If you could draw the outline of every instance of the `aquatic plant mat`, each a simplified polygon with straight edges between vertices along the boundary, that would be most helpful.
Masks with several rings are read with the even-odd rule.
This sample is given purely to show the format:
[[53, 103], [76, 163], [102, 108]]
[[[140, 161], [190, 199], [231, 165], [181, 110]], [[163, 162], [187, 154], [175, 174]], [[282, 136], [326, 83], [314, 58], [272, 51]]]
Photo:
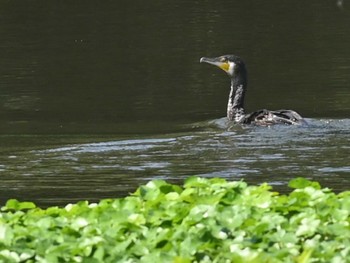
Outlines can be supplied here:
[[1, 208], [0, 221], [0, 262], [142, 262], [172, 262], [176, 263], [193, 262], [299, 262], [350, 262], [350, 229], [349, 225], [350, 199], [350, 191], [337, 194], [326, 188], [321, 188], [318, 183], [299, 178], [291, 181], [288, 186], [295, 189], [288, 195], [281, 195], [272, 191], [270, 185], [249, 186], [244, 182], [228, 182], [220, 178], [208, 179], [192, 177], [186, 180], [183, 187], [157, 180], [140, 187], [135, 193], [124, 198], [104, 200], [98, 203], [80, 202], [76, 204], [70, 204], [63, 208], [53, 207], [46, 209], [37, 208], [33, 203], [10, 200]]

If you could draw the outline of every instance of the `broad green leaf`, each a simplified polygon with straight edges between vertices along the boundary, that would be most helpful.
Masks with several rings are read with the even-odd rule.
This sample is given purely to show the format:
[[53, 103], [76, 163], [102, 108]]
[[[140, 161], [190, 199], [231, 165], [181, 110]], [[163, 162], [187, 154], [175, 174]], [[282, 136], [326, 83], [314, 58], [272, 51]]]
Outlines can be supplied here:
[[37, 206], [34, 203], [30, 202], [19, 202], [18, 200], [14, 199], [9, 199], [6, 203], [5, 207], [1, 208], [4, 210], [22, 210], [33, 209]]
[[290, 188], [301, 189], [307, 187], [312, 187], [316, 189], [320, 189], [321, 188], [319, 183], [317, 182], [309, 181], [308, 179], [300, 177], [299, 177], [290, 181], [288, 185]]

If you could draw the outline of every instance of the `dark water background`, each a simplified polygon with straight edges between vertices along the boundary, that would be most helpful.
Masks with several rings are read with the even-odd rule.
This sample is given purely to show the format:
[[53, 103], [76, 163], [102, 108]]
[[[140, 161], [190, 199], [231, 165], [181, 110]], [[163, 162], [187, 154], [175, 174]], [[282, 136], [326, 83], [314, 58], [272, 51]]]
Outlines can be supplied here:
[[[243, 179], [251, 183], [269, 182], [280, 191], [285, 191], [288, 180], [297, 176], [303, 176], [320, 181], [324, 185], [339, 191], [350, 189], [350, 1], [216, 1], [212, 0], [200, 1], [10, 1], [0, 0], [0, 200], [2, 205], [9, 198], [34, 201], [43, 206], [67, 203], [85, 199], [93, 201], [103, 198], [123, 196], [132, 191], [140, 184], [155, 178], [181, 183], [189, 175], [220, 176], [230, 180]], [[287, 127], [251, 128], [231, 126], [225, 119], [229, 82], [225, 74], [217, 69], [198, 63], [201, 56], [215, 56], [231, 53], [241, 56], [246, 62], [249, 73], [249, 84], [245, 110], [291, 108], [308, 118], [309, 125], [305, 127]]]

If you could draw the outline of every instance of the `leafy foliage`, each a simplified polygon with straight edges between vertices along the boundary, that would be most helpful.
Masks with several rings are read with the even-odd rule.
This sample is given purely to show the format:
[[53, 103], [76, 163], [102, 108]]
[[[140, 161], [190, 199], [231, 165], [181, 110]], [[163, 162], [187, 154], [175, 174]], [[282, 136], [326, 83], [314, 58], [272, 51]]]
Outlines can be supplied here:
[[196, 177], [188, 178], [183, 187], [156, 180], [142, 186], [133, 194], [124, 198], [103, 200], [97, 204], [85, 202], [70, 204], [63, 208], [53, 207], [46, 209], [37, 208], [33, 203], [10, 200], [1, 208], [0, 219], [0, 262], [154, 262], [172, 262], [176, 263], [199, 262], [248, 262], [252, 263], [271, 262], [295, 262], [299, 263], [314, 262], [348, 262], [350, 255], [350, 191], [336, 194], [326, 188], [321, 188], [318, 183], [299, 178], [289, 182], [294, 189], [289, 195], [281, 195], [272, 191], [270, 185], [249, 186], [244, 182], [228, 182], [220, 178], [207, 179]]

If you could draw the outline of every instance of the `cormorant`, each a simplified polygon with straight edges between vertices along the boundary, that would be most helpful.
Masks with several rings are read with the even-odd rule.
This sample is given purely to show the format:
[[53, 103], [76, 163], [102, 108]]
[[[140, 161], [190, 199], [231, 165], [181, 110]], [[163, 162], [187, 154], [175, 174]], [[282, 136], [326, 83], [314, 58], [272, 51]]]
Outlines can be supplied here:
[[231, 90], [229, 95], [229, 99], [227, 107], [227, 118], [235, 123], [242, 124], [251, 124], [265, 126], [276, 124], [300, 124], [305, 123], [304, 119], [296, 112], [292, 110], [279, 110], [273, 111], [262, 109], [249, 114], [245, 114], [244, 107], [244, 98], [247, 87], [247, 71], [244, 62], [240, 57], [233, 55], [223, 55], [223, 56], [212, 58], [202, 57], [200, 60], [201, 64], [203, 62], [217, 66], [226, 72], [231, 79]]

